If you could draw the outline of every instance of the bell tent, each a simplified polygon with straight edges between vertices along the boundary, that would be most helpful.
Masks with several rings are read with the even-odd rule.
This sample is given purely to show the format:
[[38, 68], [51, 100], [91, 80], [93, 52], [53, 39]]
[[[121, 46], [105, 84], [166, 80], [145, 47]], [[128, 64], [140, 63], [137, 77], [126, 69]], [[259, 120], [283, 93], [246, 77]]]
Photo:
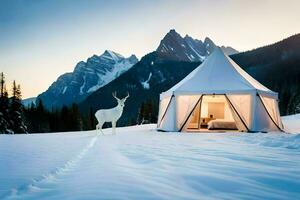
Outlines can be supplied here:
[[167, 131], [206, 131], [215, 129], [224, 130], [237, 130], [247, 132], [255, 132], [282, 131], [283, 127], [280, 116], [278, 106], [278, 94], [268, 89], [253, 78], [242, 69], [218, 47], [199, 67], [194, 70], [185, 78], [167, 91], [160, 94], [160, 100], [158, 122], [157, 126], [158, 130]]

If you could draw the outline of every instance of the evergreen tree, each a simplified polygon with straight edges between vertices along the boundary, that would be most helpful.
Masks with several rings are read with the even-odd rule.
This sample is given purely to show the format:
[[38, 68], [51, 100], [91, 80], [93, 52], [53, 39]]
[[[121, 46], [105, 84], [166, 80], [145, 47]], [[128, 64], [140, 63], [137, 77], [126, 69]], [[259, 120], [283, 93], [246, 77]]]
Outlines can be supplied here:
[[60, 131], [61, 127], [61, 124], [60, 113], [58, 109], [52, 109], [51, 113], [49, 113], [49, 120], [50, 132], [56, 132]]
[[95, 113], [94, 109], [92, 107], [90, 108], [89, 119], [89, 129], [91, 130], [95, 129], [96, 126]]
[[137, 124], [141, 124], [156, 123], [157, 121], [157, 113], [158, 106], [156, 106], [153, 99], [149, 99], [142, 103], [139, 109], [137, 120]]
[[145, 104], [146, 103], [142, 102], [138, 111], [138, 116], [137, 117], [136, 124], [143, 124], [144, 122], [145, 108]]
[[17, 85], [15, 81], [13, 81], [12, 92], [11, 103], [9, 113], [10, 111], [10, 118], [11, 122], [10, 124], [11, 128], [14, 133], [27, 133], [27, 128], [24, 123], [23, 110], [23, 106], [21, 102], [21, 92], [20, 85]]
[[0, 92], [1, 98], [4, 94], [5, 88], [5, 77], [3, 72], [1, 72], [0, 77], [0, 90], [1, 94]]
[[49, 116], [47, 110], [45, 108], [43, 103], [41, 99], [38, 99], [36, 110], [36, 118], [34, 123], [36, 123], [38, 124], [38, 128], [37, 132], [41, 133], [44, 132], [48, 132], [50, 131], [49, 120]]
[[127, 125], [130, 126], [136, 125], [136, 120], [133, 118], [132, 118], [128, 121]]
[[87, 118], [87, 128], [88, 130], [92, 130], [95, 129], [96, 124], [95, 113], [94, 109], [91, 107], [90, 106], [89, 114]]
[[7, 90], [6, 91], [5, 78], [3, 71], [0, 75], [0, 133], [8, 133], [12, 131], [10, 130], [9, 129], [9, 102]]
[[73, 103], [70, 110], [70, 129], [68, 130], [73, 131], [81, 131], [83, 128], [83, 124], [81, 116], [79, 110], [78, 105], [75, 103]]
[[60, 122], [62, 122], [61, 129], [61, 131], [68, 131], [70, 128], [70, 119], [69, 117], [70, 115], [68, 107], [65, 105], [64, 105], [61, 110], [61, 120], [64, 120]]
[[32, 133], [37, 132], [35, 128], [36, 124], [35, 122], [34, 124], [34, 119], [35, 115], [34, 114], [36, 113], [36, 109], [35, 104], [31, 103], [31, 105], [23, 110], [25, 118], [25, 123], [27, 127], [27, 131], [30, 133]]
[[149, 115], [149, 119], [150, 123], [157, 123], [158, 109], [159, 109], [158, 106], [158, 101], [157, 103], [154, 99], [150, 99], [149, 102], [151, 109], [151, 115]]
[[147, 100], [145, 106], [145, 113], [144, 115], [146, 116], [144, 116], [146, 123], [151, 123], [152, 119], [153, 111], [153, 105], [151, 100]]

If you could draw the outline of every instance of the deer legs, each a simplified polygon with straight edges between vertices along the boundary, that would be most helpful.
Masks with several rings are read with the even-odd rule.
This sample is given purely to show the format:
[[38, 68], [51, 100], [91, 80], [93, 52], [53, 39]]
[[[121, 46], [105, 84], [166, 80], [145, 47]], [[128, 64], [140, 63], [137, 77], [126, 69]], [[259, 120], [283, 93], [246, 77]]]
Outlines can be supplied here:
[[96, 126], [96, 130], [100, 130], [101, 134], [103, 134], [102, 127], [104, 123], [100, 121]]
[[112, 133], [115, 134], [116, 134], [116, 121], [112, 121]]
[[[96, 126], [96, 130], [98, 130], [102, 133], [100, 134], [103, 134], [102, 127], [104, 123], [105, 122], [101, 122], [101, 120]], [[116, 121], [113, 121], [111, 122], [112, 126], [112, 134], [116, 134]]]

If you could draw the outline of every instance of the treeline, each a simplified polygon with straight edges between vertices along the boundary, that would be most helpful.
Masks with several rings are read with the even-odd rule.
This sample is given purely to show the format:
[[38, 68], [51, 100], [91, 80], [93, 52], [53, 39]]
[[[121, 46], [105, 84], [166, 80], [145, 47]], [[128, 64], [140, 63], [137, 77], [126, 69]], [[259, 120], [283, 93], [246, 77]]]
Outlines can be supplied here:
[[94, 129], [95, 125], [94, 113], [91, 111], [88, 117], [83, 116], [79, 111], [77, 104], [72, 104], [70, 107], [64, 106], [60, 109], [53, 109], [49, 111], [45, 108], [41, 100], [37, 100], [36, 105], [32, 103], [29, 107], [24, 109], [25, 120], [25, 124], [26, 124], [28, 128], [28, 132], [33, 133], [59, 132], [72, 131], [78, 131]]
[[[60, 109], [53, 109], [49, 111], [45, 108], [42, 101], [38, 99], [36, 104], [32, 104], [27, 108], [23, 108], [25, 118], [25, 122], [27, 129], [29, 133], [39, 133], [56, 132], [77, 131], [90, 130], [94, 130], [98, 120], [94, 117], [95, 109], [90, 108], [88, 115], [84, 115], [78, 110], [78, 105], [74, 103], [70, 106], [64, 106]], [[139, 113], [136, 119], [129, 121], [127, 125], [145, 124], [157, 122], [157, 115], [158, 107], [153, 100], [149, 99], [142, 103], [139, 109]], [[111, 127], [111, 123], [105, 123], [103, 128]]]
[[[38, 133], [57, 132], [74, 131], [91, 130], [95, 129], [97, 122], [96, 118], [94, 116], [95, 110], [91, 107], [87, 115], [83, 115], [79, 110], [78, 105], [74, 103], [70, 106], [64, 106], [60, 108], [53, 109], [50, 111], [46, 109], [42, 101], [39, 98], [36, 103], [33, 103], [26, 108], [22, 103], [21, 86], [14, 81], [13, 82], [10, 97], [6, 88], [5, 77], [3, 73], [1, 73], [0, 80], [1, 84], [0, 105], [0, 133], [6, 133], [10, 134], [19, 133]], [[127, 125], [131, 125], [152, 123], [156, 123], [157, 119], [158, 106], [158, 102], [156, 102], [152, 99], [148, 99], [141, 104], [139, 110], [137, 117], [130, 120]], [[110, 124], [104, 124], [104, 128], [110, 126]]]
[[19, 84], [16, 84], [15, 80], [13, 82], [11, 90], [11, 97], [9, 97], [9, 94], [6, 88], [5, 76], [2, 72], [0, 75], [0, 133], [8, 133], [12, 134], [17, 133], [27, 133], [27, 128], [24, 122], [23, 107], [21, 100], [21, 88]]
[[[75, 131], [90, 130], [94, 130], [97, 123], [97, 119], [93, 116], [96, 110], [90, 108], [88, 115], [83, 115], [79, 110], [77, 104], [73, 103], [70, 107], [64, 106], [60, 109], [53, 109], [49, 111], [44, 107], [43, 102], [39, 99], [36, 105], [32, 103], [28, 108], [24, 108], [25, 123], [27, 126], [29, 133], [37, 133], [58, 132]], [[157, 123], [157, 118], [158, 106], [152, 99], [148, 99], [140, 105], [138, 116], [130, 120], [127, 125], [146, 124], [153, 123]], [[103, 128], [111, 127], [111, 123], [105, 123]]]
[[158, 110], [158, 103], [156, 103], [153, 99], [149, 99], [144, 102], [143, 101], [139, 109], [136, 122], [135, 124], [144, 124], [155, 123], [157, 122]]

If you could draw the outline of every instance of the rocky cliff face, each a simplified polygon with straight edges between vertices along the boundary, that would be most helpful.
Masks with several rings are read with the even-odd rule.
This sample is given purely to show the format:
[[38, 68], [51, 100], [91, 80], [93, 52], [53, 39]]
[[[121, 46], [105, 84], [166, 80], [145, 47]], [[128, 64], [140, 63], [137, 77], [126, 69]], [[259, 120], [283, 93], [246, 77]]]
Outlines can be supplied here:
[[[210, 38], [206, 37], [203, 43], [201, 40], [192, 38], [192, 37], [187, 35], [183, 37], [174, 30], [172, 28], [165, 36], [161, 41], [159, 46], [156, 51], [163, 59], [179, 61], [195, 62], [202, 61], [215, 49], [216, 45]], [[221, 48], [229, 55], [236, 53], [239, 52], [231, 47], [226, 47], [222, 46]]]
[[101, 56], [93, 55], [92, 57], [88, 58], [86, 62], [82, 61], [78, 63], [72, 73], [66, 73], [62, 75], [50, 86], [48, 90], [38, 96], [38, 98], [42, 100], [47, 108], [58, 107], [64, 105], [68, 105], [74, 102], [77, 103], [84, 99], [88, 95], [107, 84], [131, 68], [135, 64], [139, 61], [134, 54], [128, 58], [125, 58], [121, 55], [112, 51], [106, 50]]

